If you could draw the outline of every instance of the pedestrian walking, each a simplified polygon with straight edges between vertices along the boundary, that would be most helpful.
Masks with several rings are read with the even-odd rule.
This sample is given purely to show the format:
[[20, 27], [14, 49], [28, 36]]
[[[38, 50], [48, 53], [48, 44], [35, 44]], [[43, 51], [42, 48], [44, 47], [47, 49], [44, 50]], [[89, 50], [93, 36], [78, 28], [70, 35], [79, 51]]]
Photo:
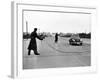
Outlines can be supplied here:
[[58, 34], [56, 32], [55, 37], [55, 43], [59, 42], [58, 41]]

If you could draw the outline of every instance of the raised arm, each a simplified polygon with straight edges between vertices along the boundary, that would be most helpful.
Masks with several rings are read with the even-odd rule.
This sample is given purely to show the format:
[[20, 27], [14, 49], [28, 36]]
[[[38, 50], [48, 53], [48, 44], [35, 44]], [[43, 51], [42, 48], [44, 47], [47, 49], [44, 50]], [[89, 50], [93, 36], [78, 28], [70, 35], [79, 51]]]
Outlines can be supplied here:
[[36, 36], [39, 40], [43, 40], [44, 39], [40, 36], [36, 34]]

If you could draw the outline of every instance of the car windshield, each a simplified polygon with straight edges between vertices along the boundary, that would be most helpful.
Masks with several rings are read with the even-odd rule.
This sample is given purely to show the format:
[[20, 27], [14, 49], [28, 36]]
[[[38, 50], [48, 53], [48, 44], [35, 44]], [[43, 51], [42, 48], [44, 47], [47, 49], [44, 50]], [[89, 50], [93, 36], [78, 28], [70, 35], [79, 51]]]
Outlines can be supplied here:
[[71, 36], [71, 38], [76, 39], [80, 39], [79, 35], [75, 34]]
[[80, 39], [75, 39], [75, 41], [80, 41]]

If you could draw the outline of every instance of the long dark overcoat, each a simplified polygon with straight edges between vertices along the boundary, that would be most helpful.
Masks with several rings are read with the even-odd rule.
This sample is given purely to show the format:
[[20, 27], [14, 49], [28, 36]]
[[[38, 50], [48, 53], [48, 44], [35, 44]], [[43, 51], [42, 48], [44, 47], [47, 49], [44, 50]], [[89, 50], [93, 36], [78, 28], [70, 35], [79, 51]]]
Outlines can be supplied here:
[[37, 46], [36, 39], [37, 38], [41, 40], [41, 39], [37, 34], [36, 32], [32, 32], [31, 34], [31, 38], [28, 48], [28, 50], [37, 50]]

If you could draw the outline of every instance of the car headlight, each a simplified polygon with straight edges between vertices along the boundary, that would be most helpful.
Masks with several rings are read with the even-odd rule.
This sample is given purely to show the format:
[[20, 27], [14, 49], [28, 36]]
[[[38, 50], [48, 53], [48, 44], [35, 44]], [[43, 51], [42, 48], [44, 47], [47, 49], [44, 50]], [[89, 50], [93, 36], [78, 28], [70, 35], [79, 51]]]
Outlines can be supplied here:
[[72, 41], [75, 41], [75, 39], [72, 39]]
[[82, 41], [82, 39], [79, 40]]

